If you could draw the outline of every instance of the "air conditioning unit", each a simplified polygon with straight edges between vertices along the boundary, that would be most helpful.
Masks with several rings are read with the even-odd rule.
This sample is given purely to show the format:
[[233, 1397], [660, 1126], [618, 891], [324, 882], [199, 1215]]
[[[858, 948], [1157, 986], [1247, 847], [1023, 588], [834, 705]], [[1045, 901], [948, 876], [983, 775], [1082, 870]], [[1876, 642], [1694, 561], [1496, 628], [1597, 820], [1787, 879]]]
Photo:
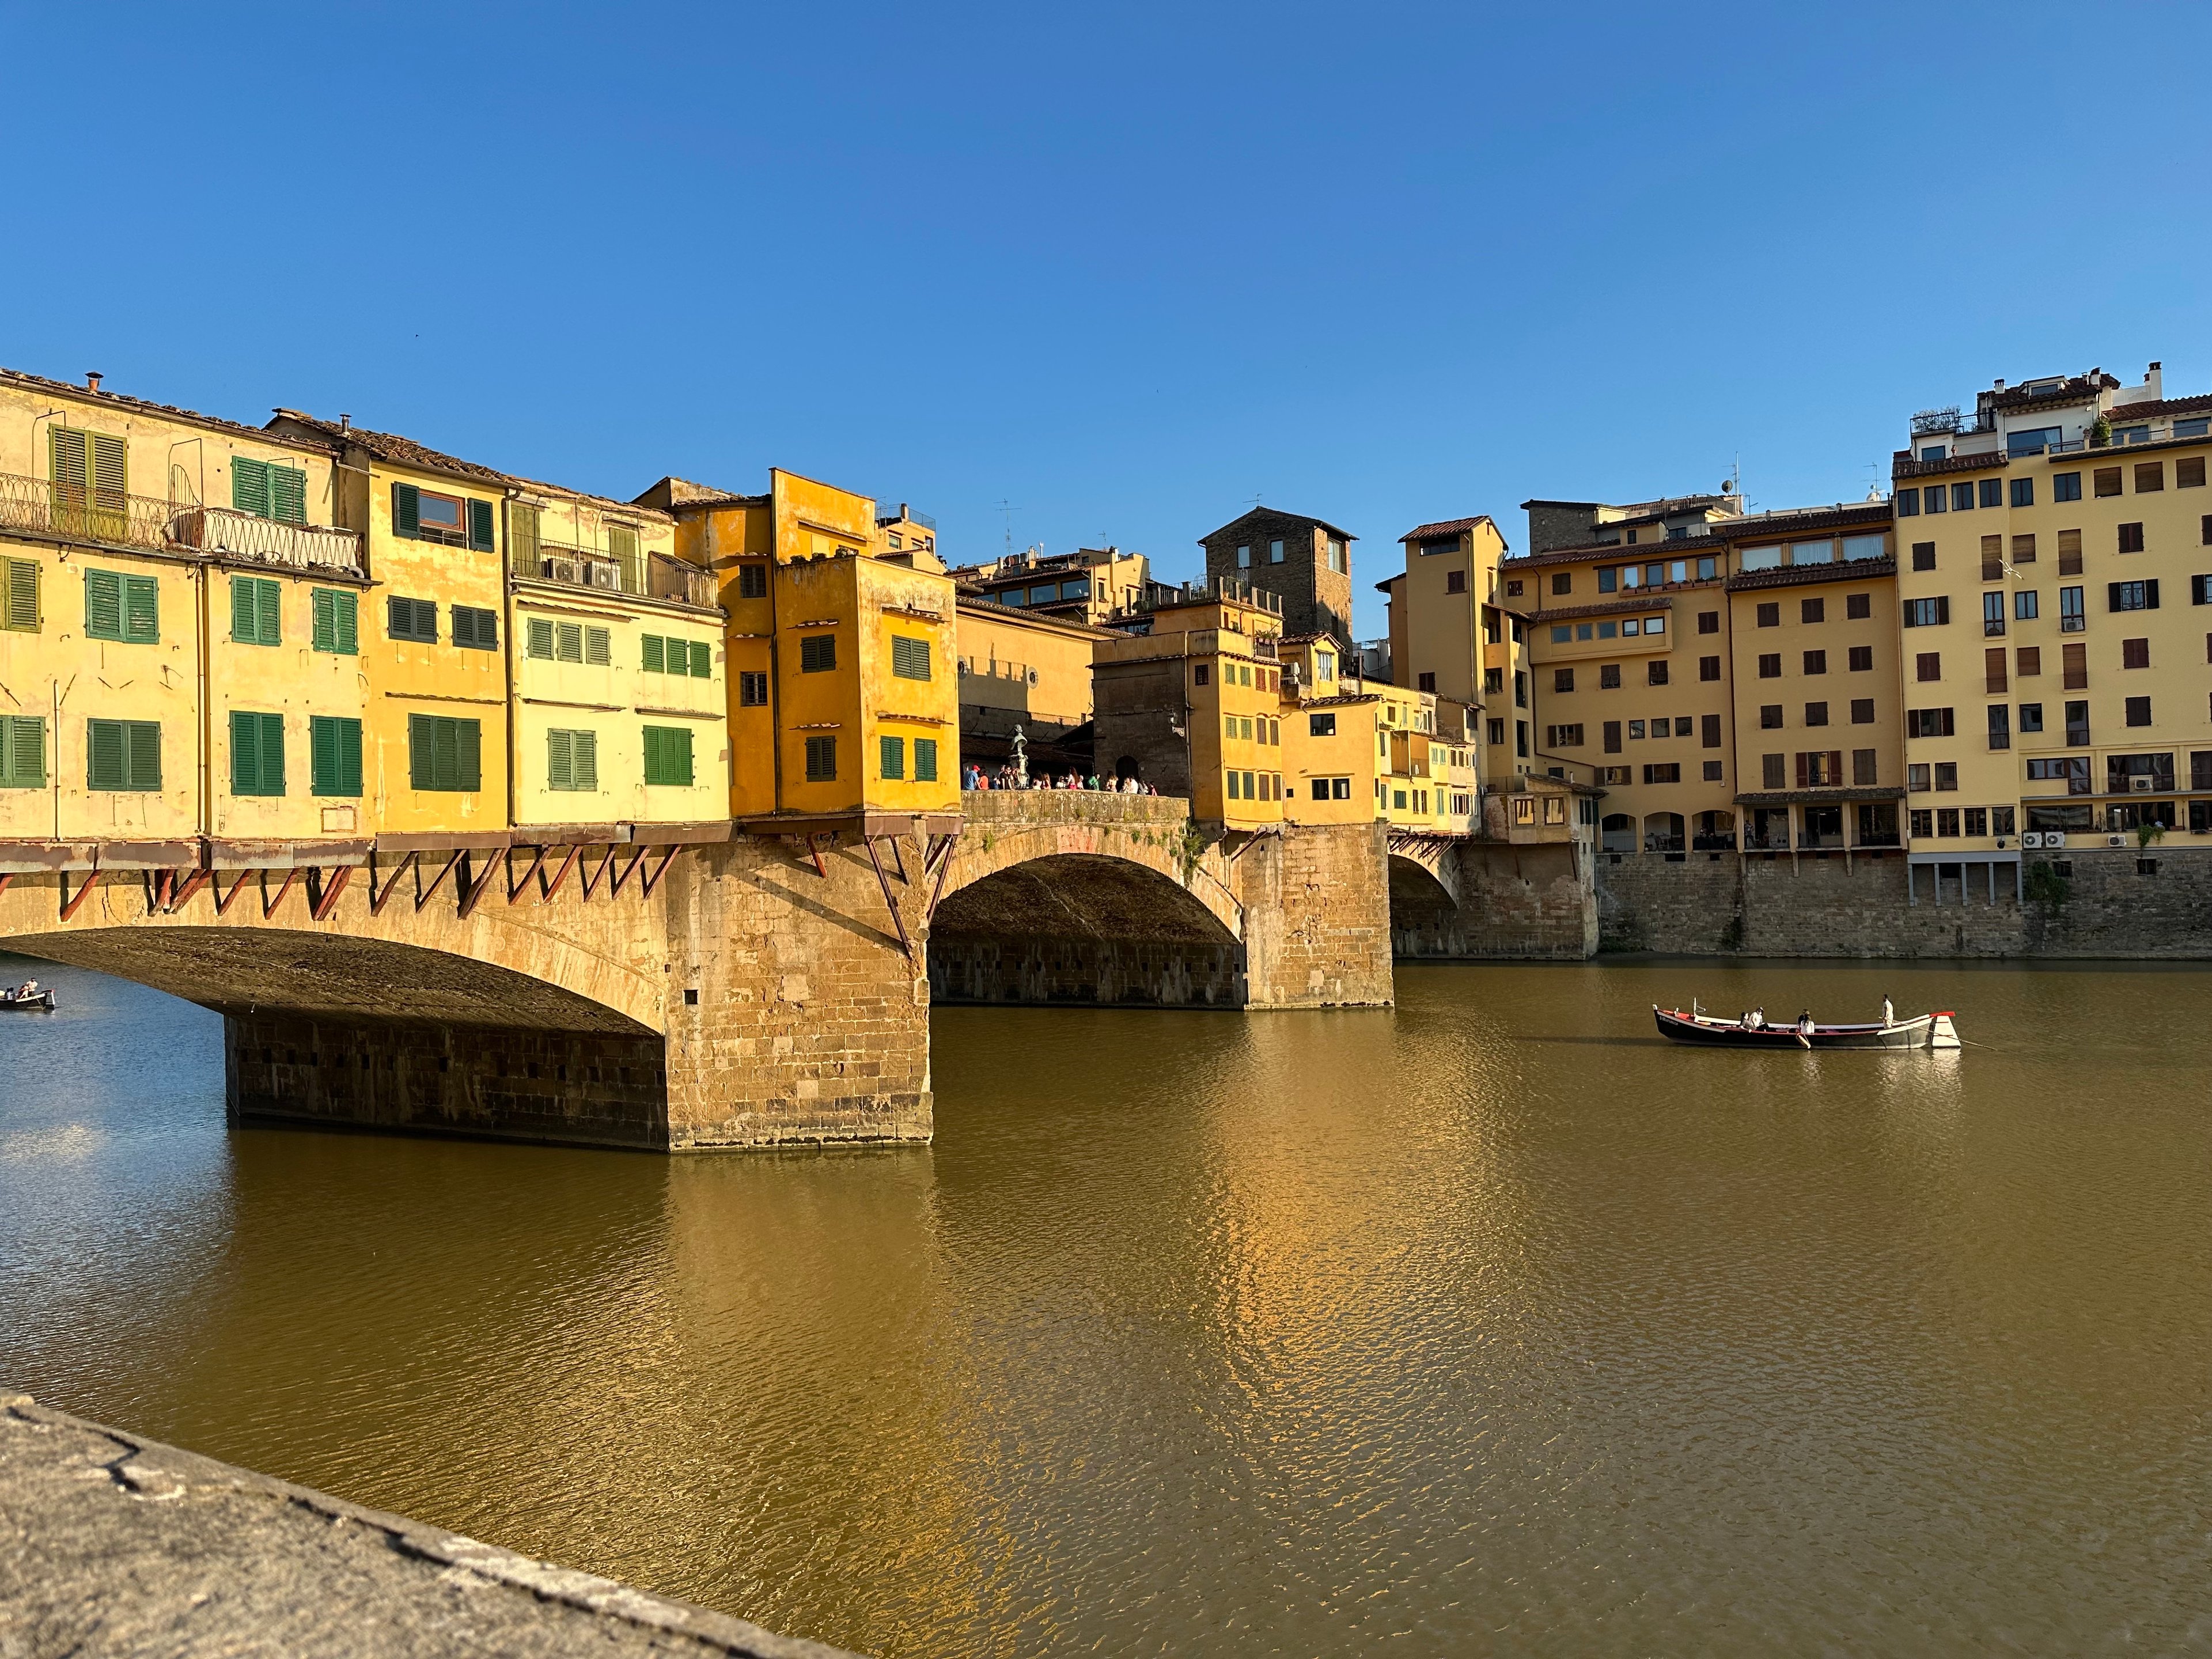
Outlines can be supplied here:
[[2123, 848], [2127, 844], [2128, 837], [2123, 835], [2113, 834], [2107, 836], [2107, 846], [2113, 848]]
[[2045, 832], [2043, 838], [2043, 847], [2047, 850], [2063, 848], [2066, 843], [2065, 835], [2061, 832]]
[[2021, 845], [2024, 849], [2039, 849], [2045, 845], [2045, 836], [2040, 832], [2027, 832], [2021, 837]]
[[2151, 793], [2155, 780], [2151, 775], [2131, 775], [2129, 781], [2131, 792], [2137, 793]]

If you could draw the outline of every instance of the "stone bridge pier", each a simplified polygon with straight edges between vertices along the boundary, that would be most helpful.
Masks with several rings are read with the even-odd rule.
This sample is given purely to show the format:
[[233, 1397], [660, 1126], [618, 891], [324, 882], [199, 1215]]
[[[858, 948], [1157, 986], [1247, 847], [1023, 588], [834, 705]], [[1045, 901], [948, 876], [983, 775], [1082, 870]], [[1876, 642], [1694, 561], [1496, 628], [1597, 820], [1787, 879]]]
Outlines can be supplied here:
[[1518, 844], [1504, 840], [1443, 836], [1393, 830], [1389, 840], [1389, 883], [1392, 949], [1399, 959], [1580, 960], [1597, 949], [1597, 912], [1589, 847], [1571, 839]]

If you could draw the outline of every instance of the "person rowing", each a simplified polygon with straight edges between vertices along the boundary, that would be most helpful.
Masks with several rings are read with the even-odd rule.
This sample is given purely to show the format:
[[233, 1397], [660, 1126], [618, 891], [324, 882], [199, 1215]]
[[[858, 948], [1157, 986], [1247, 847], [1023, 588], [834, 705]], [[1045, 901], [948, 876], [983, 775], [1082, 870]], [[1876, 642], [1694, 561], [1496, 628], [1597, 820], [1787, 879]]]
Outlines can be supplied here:
[[1765, 1029], [1766, 1022], [1762, 1008], [1755, 1008], [1741, 1017], [1741, 1027], [1747, 1031], [1756, 1031]]

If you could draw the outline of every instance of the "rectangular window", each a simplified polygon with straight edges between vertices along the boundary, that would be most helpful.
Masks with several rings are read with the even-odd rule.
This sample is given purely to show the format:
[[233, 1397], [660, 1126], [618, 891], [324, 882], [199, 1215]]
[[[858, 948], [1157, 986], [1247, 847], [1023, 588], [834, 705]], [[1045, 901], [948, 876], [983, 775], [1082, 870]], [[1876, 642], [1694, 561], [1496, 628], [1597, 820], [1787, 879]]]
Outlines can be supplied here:
[[1949, 620], [1948, 596], [1907, 600], [1905, 607], [1905, 625], [1908, 627], [1936, 626], [1948, 625]]
[[1700, 717], [1700, 745], [1705, 748], [1719, 748], [1722, 744], [1722, 717], [1717, 714], [1706, 714]]
[[409, 719], [410, 784], [415, 790], [448, 793], [473, 793], [481, 789], [481, 723], [476, 719], [410, 713]]
[[765, 672], [744, 671], [739, 673], [739, 702], [742, 707], [764, 707], [768, 704], [769, 677]]
[[1779, 790], [1787, 787], [1787, 757], [1781, 752], [1762, 755], [1762, 785], [1767, 790]]
[[1446, 572], [1445, 590], [1447, 594], [1464, 593], [1467, 590], [1467, 572], [1457, 569]]
[[0, 714], [0, 788], [43, 788], [46, 783], [45, 752], [45, 720], [40, 717]]
[[1941, 681], [1941, 653], [1921, 653], [1916, 654], [1916, 679], [1920, 682]]
[[2062, 632], [2081, 632], [2086, 629], [2085, 590], [2082, 586], [2063, 586], [2059, 590], [2060, 604], [2060, 625]]
[[1801, 623], [1807, 624], [1819, 623], [1825, 621], [1825, 599], [1822, 596], [1801, 599]]
[[1936, 544], [1931, 543], [1913, 543], [1911, 551], [1911, 568], [1916, 571], [1933, 571], [1936, 568]]
[[800, 641], [800, 668], [802, 672], [833, 672], [836, 666], [836, 636], [829, 633], [805, 635]]
[[296, 524], [305, 524], [306, 473], [299, 468], [236, 456], [231, 462], [234, 509], [256, 516]]
[[319, 588], [311, 590], [311, 647], [313, 651], [337, 654], [358, 654], [357, 594], [351, 591]]
[[2163, 462], [2159, 461], [2136, 463], [2134, 469], [2134, 489], [2136, 494], [2159, 492], [2165, 489]]
[[231, 638], [234, 642], [258, 646], [280, 646], [282, 587], [276, 580], [234, 576], [230, 582], [231, 617]]
[[1804, 722], [1807, 726], [1824, 726], [1828, 724], [1828, 704], [1823, 701], [1806, 703]]
[[2159, 609], [2158, 579], [2148, 580], [2108, 583], [2108, 609], [2114, 612]]
[[11, 558], [0, 560], [0, 628], [11, 631], [39, 632], [42, 620], [40, 599], [40, 567], [34, 561]]
[[1769, 602], [1758, 605], [1756, 608], [1756, 625], [1760, 628], [1779, 627], [1779, 602]]
[[2005, 574], [2004, 568], [2003, 537], [1999, 534], [1982, 537], [1980, 557], [1980, 579], [1986, 583], [2002, 580]]
[[2087, 683], [2086, 644], [2075, 642], [2063, 645], [2062, 648], [2063, 665], [2063, 687], [2067, 690], [2086, 689]]
[[1654, 659], [1647, 662], [1647, 684], [1654, 686], [1668, 684], [1668, 662], [1664, 659]]
[[159, 642], [158, 592], [157, 578], [88, 568], [84, 573], [86, 599], [85, 635], [89, 638], [136, 643]]
[[1975, 503], [1975, 490], [1972, 483], [1960, 483], [1951, 485], [1950, 509], [1954, 512], [1972, 511]]
[[1992, 477], [1978, 480], [1978, 504], [1984, 507], [1996, 507], [2002, 505], [2003, 491], [2003, 479]]
[[1936, 792], [1955, 792], [1958, 788], [1957, 763], [1954, 762], [1938, 762], [1934, 763], [1934, 787]]
[[1719, 613], [1716, 611], [1702, 611], [1698, 614], [1697, 632], [1701, 635], [1711, 635], [1719, 632]]
[[597, 791], [596, 752], [597, 732], [586, 729], [554, 729], [548, 732], [548, 787], [556, 791], [588, 793]]
[[387, 598], [387, 635], [395, 641], [435, 643], [437, 640], [437, 606], [434, 601], [393, 595]]
[[2008, 750], [2011, 745], [2008, 707], [2003, 704], [1995, 704], [1988, 707], [1986, 713], [1988, 748], [1992, 750]]
[[1574, 689], [1574, 671], [1571, 666], [1554, 669], [1554, 692], [1571, 692]]
[[1675, 783], [1680, 781], [1680, 767], [1679, 763], [1648, 763], [1644, 768], [1644, 783], [1648, 784]]
[[1425, 692], [1434, 692], [1436, 689], [1436, 676], [1434, 672], [1423, 672], [1419, 675], [1417, 689]]
[[358, 718], [316, 715], [310, 718], [311, 793], [319, 796], [359, 798], [362, 793], [362, 723]]
[[1920, 493], [1917, 488], [1898, 489], [1895, 497], [1895, 513], [1899, 517], [1917, 515], [1920, 510]]
[[2034, 482], [2032, 477], [2014, 477], [2010, 482], [2009, 505], [2014, 507], [2032, 507], [2034, 503]]
[[1875, 700], [1871, 698], [1857, 698], [1850, 701], [1850, 720], [1853, 724], [1872, 724], [1875, 718]]
[[2063, 530], [2057, 532], [2057, 542], [2059, 565], [2057, 573], [2062, 576], [2081, 574], [2082, 570], [2081, 532], [2078, 530]]
[[695, 780], [692, 732], [690, 729], [647, 725], [642, 728], [644, 770], [644, 782], [650, 787], [690, 787]]
[[1909, 793], [1927, 793], [1932, 788], [1930, 767], [1925, 763], [1909, 763], [1907, 769], [1908, 779], [1907, 788]]
[[2007, 631], [2006, 596], [2002, 590], [1993, 590], [1984, 594], [1984, 629], [1985, 637], [2002, 636]]
[[[1622, 723], [1617, 720], [1602, 722], [1601, 737], [1602, 751], [1608, 754], [1622, 753], [1623, 742]], [[1493, 721], [1492, 742], [1501, 742], [1503, 738], [1502, 721]]]
[[91, 790], [137, 793], [156, 792], [161, 788], [161, 732], [159, 722], [92, 719], [87, 721], [88, 786]]
[[892, 671], [895, 678], [921, 681], [931, 680], [931, 642], [928, 639], [914, 636], [893, 635], [892, 640]]
[[1850, 672], [1870, 672], [1873, 667], [1873, 647], [1869, 646], [1855, 646], [1849, 648], [1848, 665]]
[[834, 781], [837, 776], [836, 738], [829, 736], [808, 737], [805, 741], [805, 775], [807, 782]]
[[1807, 675], [1823, 675], [1826, 670], [1826, 653], [1824, 649], [1803, 652], [1802, 672]]
[[1872, 749], [1859, 749], [1851, 751], [1852, 765], [1852, 784], [1856, 787], [1878, 786], [1878, 750]]
[[1948, 708], [1915, 709], [1908, 711], [1908, 735], [1917, 739], [1954, 736], [1954, 709]]
[[1280, 564], [1285, 562], [1285, 543], [1281, 539], [1270, 540], [1268, 558], [1271, 564]]
[[1331, 737], [1337, 734], [1336, 716], [1334, 713], [1315, 713], [1309, 715], [1310, 737]]
[[768, 592], [768, 566], [760, 562], [745, 562], [738, 566], [738, 597], [742, 599], [766, 599]]
[[[1621, 671], [1620, 664], [1606, 664], [1600, 666], [1600, 689], [1619, 689], [1621, 684]], [[1486, 687], [1486, 690], [1496, 690], [1500, 688]]]
[[2124, 719], [2126, 726], [2131, 727], [2148, 726], [2153, 724], [2151, 704], [2151, 698], [2146, 696], [2127, 697], [2124, 701]]
[[885, 780], [902, 781], [905, 776], [905, 742], [902, 738], [887, 735], [879, 737], [879, 776]]
[[2123, 641], [2123, 669], [2146, 669], [2149, 667], [2149, 641], [2147, 638], [2138, 639], [2127, 639]]
[[2016, 673], [2021, 677], [2033, 677], [2040, 675], [2040, 648], [2037, 647], [2022, 647], [2018, 648], [2016, 654]]
[[914, 781], [919, 782], [933, 782], [938, 781], [938, 744], [936, 739], [916, 738], [913, 744]]
[[2035, 562], [2037, 557], [2036, 538], [2033, 533], [2014, 534], [2011, 539], [2010, 560], [2015, 566]]
[[1985, 650], [1985, 690], [1992, 695], [2004, 693], [2008, 689], [2008, 654], [2004, 647], [1994, 647]]
[[2094, 495], [2098, 498], [2116, 497], [2122, 494], [2122, 469], [2117, 466], [2094, 468], [2093, 471]]
[[2121, 523], [2118, 527], [2118, 551], [2123, 554], [2139, 552], [2145, 550], [2143, 526], [2141, 522]]
[[1717, 656], [1704, 656], [1699, 659], [1699, 678], [1701, 682], [1717, 682], [1721, 678], [1721, 659]]
[[1928, 839], [1933, 836], [1934, 812], [1925, 810], [1914, 810], [1909, 812], [1909, 830], [1911, 836], [1915, 839]]
[[1936, 809], [1936, 834], [1939, 838], [1958, 838], [1960, 835], [1960, 810], [1956, 808]]
[[285, 793], [283, 720], [280, 714], [234, 711], [230, 714], [231, 789], [235, 795], [283, 796]]
[[1923, 489], [1923, 511], [1929, 514], [1939, 514], [1946, 511], [1947, 494], [1945, 487], [1941, 485], [1930, 485]]
[[2069, 746], [2087, 746], [2091, 743], [2088, 702], [2083, 701], [2068, 701], [2064, 706], [2065, 725], [2065, 740]]
[[2051, 475], [2051, 499], [2055, 501], [2079, 501], [2081, 498], [2081, 475], [2077, 472], [2055, 472]]
[[1583, 726], [1578, 723], [1550, 726], [1547, 729], [1547, 748], [1578, 747], [1583, 744]]
[[496, 611], [488, 608], [466, 606], [457, 604], [452, 606], [452, 643], [457, 647], [490, 651], [498, 649], [498, 622]]
[[75, 533], [99, 540], [123, 540], [128, 531], [127, 452], [121, 436], [62, 427], [49, 428], [53, 527], [65, 534]]
[[2206, 482], [2206, 459], [2203, 456], [2178, 458], [2176, 461], [2176, 489], [2203, 488]]
[[1758, 676], [1763, 678], [1779, 678], [1782, 672], [1780, 653], [1761, 653], [1758, 659]]

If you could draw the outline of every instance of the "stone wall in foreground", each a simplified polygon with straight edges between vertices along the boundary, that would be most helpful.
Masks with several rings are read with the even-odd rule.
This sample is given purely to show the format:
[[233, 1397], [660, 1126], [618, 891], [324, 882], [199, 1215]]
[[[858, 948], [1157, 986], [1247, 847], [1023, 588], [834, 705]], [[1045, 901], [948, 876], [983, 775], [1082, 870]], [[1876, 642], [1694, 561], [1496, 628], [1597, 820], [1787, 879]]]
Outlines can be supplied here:
[[2015, 900], [2010, 868], [1999, 866], [1993, 903], [1984, 866], [1942, 879], [1939, 895], [1929, 868], [1918, 871], [1918, 903], [1909, 903], [1902, 858], [1775, 857], [1691, 854], [1680, 864], [1650, 856], [1598, 859], [1595, 894], [1601, 949], [1674, 954], [1874, 957], [1951, 957], [2175, 959], [2212, 958], [2212, 850], [2135, 849], [2071, 851], [2057, 859], [2030, 854], [2026, 863], [2027, 902]]

